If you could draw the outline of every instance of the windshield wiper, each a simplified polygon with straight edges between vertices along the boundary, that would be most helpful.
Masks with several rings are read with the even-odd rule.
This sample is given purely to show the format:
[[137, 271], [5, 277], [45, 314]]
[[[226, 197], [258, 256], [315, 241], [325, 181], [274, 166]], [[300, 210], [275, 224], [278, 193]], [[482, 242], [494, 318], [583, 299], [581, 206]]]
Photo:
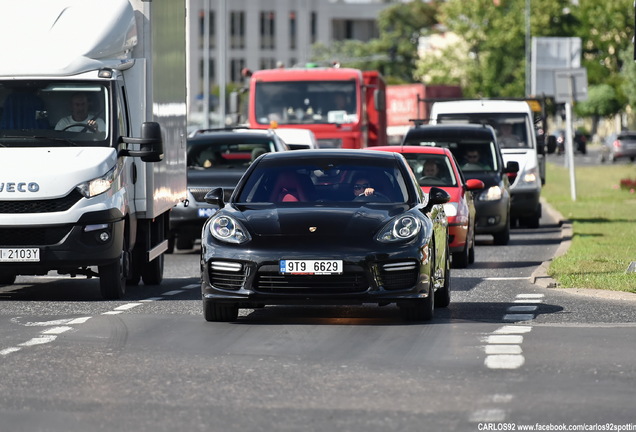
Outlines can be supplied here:
[[[63, 138], [50, 137], [46, 136], [3, 136], [0, 138], [7, 139], [19, 139], [23, 141], [32, 139], [33, 140], [43, 140], [57, 142], [62, 142], [68, 144], [72, 146], [78, 146], [78, 144], [71, 140]], [[3, 144], [6, 148], [8, 146]]]

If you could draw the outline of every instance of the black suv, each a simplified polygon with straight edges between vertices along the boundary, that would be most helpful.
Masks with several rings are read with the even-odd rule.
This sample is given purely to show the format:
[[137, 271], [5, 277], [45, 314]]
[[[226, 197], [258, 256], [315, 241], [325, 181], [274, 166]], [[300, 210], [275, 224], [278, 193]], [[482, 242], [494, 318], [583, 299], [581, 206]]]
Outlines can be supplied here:
[[187, 202], [176, 205], [171, 214], [168, 252], [173, 252], [175, 247], [179, 249], [192, 249], [196, 240], [201, 240], [201, 230], [205, 221], [217, 208], [205, 202], [203, 197], [211, 190], [218, 187], [223, 187], [226, 201], [230, 197], [237, 183], [253, 160], [264, 153], [290, 150], [281, 138], [271, 130], [239, 128], [203, 129], [191, 133], [187, 141]]
[[449, 148], [455, 157], [466, 179], [478, 179], [484, 182], [485, 188], [474, 192], [476, 214], [475, 229], [476, 234], [493, 234], [494, 244], [503, 245], [509, 243], [510, 233], [510, 186], [519, 169], [518, 162], [510, 161], [505, 167], [497, 140], [495, 131], [490, 125], [464, 124], [436, 124], [415, 126], [408, 130], [403, 140], [402, 145], [425, 145]]

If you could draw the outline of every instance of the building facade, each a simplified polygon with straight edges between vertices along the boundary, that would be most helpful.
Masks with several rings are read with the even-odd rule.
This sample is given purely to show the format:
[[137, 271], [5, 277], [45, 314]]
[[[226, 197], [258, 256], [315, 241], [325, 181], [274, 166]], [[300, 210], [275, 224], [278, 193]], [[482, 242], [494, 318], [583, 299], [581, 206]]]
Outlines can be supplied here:
[[[310, 58], [312, 44], [318, 42], [328, 45], [334, 41], [351, 40], [367, 41], [378, 36], [376, 19], [380, 11], [397, 2], [394, 0], [189, 0], [189, 60], [188, 95], [191, 114], [203, 111], [203, 93], [207, 83], [204, 77], [208, 72], [210, 89], [216, 88], [220, 82], [233, 83], [242, 83], [241, 71], [245, 68], [255, 70], [307, 63]], [[209, 30], [209, 43], [205, 39], [206, 30]], [[212, 97], [211, 105], [215, 106], [216, 100]], [[205, 54], [208, 43], [209, 55]], [[205, 19], [208, 10], [209, 21]]]

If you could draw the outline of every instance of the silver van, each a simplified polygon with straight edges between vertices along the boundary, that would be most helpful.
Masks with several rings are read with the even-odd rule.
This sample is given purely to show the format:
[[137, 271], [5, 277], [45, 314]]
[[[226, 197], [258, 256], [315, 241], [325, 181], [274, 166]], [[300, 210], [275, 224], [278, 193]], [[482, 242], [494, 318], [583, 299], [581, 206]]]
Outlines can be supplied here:
[[538, 228], [542, 212], [540, 197], [545, 171], [543, 153], [543, 148], [538, 148], [533, 112], [527, 102], [523, 100], [470, 100], [440, 101], [433, 104], [431, 109], [430, 120], [431, 124], [460, 123], [490, 124], [497, 132], [497, 139], [505, 162], [516, 161], [519, 166], [519, 171], [511, 186], [511, 222], [513, 226], [517, 221], [521, 224], [531, 228]]

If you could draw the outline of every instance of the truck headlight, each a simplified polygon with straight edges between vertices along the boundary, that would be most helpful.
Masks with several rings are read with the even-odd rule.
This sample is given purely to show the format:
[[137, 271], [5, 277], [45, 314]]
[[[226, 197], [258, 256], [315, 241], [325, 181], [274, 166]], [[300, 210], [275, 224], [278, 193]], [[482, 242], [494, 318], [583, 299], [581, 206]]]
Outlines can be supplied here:
[[115, 181], [118, 171], [119, 163], [110, 170], [102, 176], [86, 182], [81, 183], [77, 185], [77, 189], [84, 197], [89, 198], [99, 195], [109, 190], [112, 186]]

